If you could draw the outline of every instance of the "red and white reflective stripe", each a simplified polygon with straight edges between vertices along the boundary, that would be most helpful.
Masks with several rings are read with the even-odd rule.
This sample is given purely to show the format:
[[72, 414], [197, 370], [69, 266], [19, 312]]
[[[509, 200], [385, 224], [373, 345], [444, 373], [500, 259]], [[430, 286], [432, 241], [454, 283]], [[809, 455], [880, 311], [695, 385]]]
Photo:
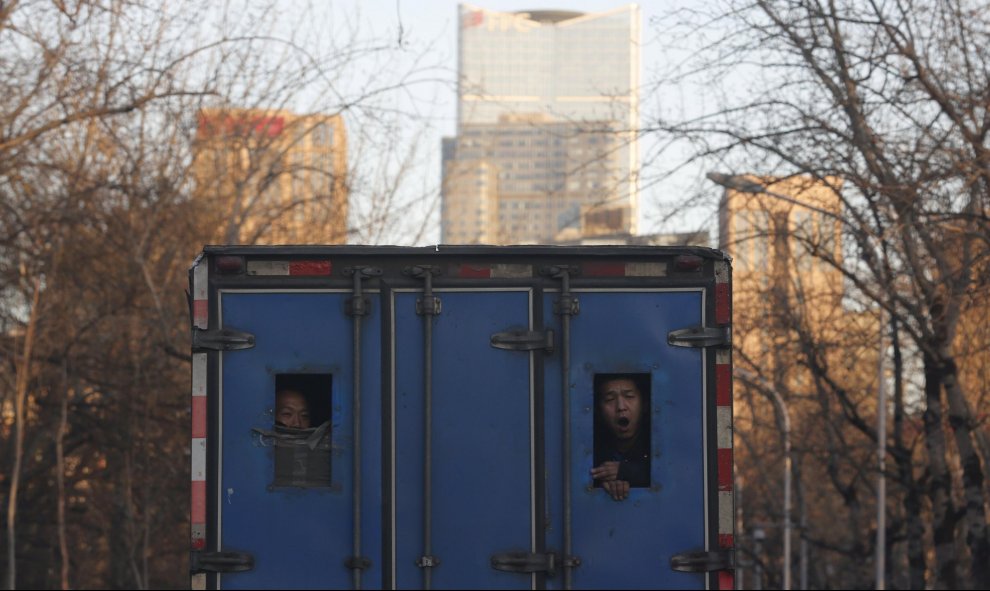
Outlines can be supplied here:
[[[194, 551], [205, 548], [206, 501], [206, 411], [207, 353], [195, 353], [192, 357], [191, 428], [191, 495], [190, 502], [191, 546]], [[209, 325], [208, 290], [208, 264], [202, 259], [196, 263], [193, 273], [193, 327], [206, 330]]]
[[[195, 353], [192, 357], [191, 428], [191, 494], [190, 503], [191, 546], [193, 550], [205, 549], [206, 497], [206, 417], [207, 353]], [[201, 258], [193, 269], [193, 327], [206, 330], [209, 325], [208, 290], [208, 263]]]
[[667, 275], [667, 264], [663, 262], [637, 262], [633, 263], [611, 262], [591, 262], [580, 265], [580, 272], [581, 276], [598, 277], [662, 277]]
[[731, 293], [730, 272], [728, 262], [724, 261], [719, 261], [714, 266], [716, 283], [715, 288], [715, 322], [718, 324], [729, 324], [731, 321]]
[[193, 326], [202, 329], [207, 329], [209, 320], [208, 297], [208, 265], [204, 259], [200, 259], [194, 268], [193, 275], [193, 284], [192, 288], [193, 292]]
[[718, 541], [721, 548], [733, 547], [733, 452], [732, 429], [731, 372], [731, 351], [719, 349], [716, 353], [716, 417], [717, 459], [717, 480], [719, 500], [719, 518]]
[[[718, 486], [718, 548], [723, 549], [732, 549], [734, 544], [733, 436], [732, 421], [732, 376], [731, 349], [716, 350], [715, 382], [716, 393], [717, 482]], [[719, 261], [714, 264], [715, 276], [715, 323], [722, 325], [731, 324], [731, 293], [730, 270], [728, 261]], [[718, 571], [717, 584], [719, 589], [725, 590], [734, 589], [734, 572], [730, 570]]]
[[330, 260], [286, 261], [274, 261], [252, 260], [247, 262], [247, 274], [261, 276], [327, 276], [331, 274], [332, 266]]
[[192, 359], [191, 436], [191, 502], [190, 506], [191, 544], [193, 550], [205, 549], [206, 503], [206, 459], [207, 425], [207, 353], [194, 353]]
[[[734, 507], [733, 484], [733, 441], [732, 418], [732, 380], [731, 349], [716, 350], [715, 380], [716, 396], [717, 483], [718, 493], [718, 548], [723, 549], [730, 549], [734, 547]], [[721, 571], [718, 575], [718, 589], [732, 589], [734, 585], [734, 577], [732, 571]]]
[[460, 264], [451, 275], [462, 278], [528, 278], [533, 276], [533, 269], [532, 265], [519, 264], [499, 264], [489, 265], [467, 264]]
[[[591, 277], [662, 277], [667, 275], [667, 264], [663, 262], [637, 262], [633, 263], [611, 262], [591, 262], [580, 265], [580, 275]], [[463, 278], [528, 278], [534, 276], [533, 266], [517, 264], [496, 264], [492, 265], [476, 264], [461, 264], [452, 271], [451, 275]]]

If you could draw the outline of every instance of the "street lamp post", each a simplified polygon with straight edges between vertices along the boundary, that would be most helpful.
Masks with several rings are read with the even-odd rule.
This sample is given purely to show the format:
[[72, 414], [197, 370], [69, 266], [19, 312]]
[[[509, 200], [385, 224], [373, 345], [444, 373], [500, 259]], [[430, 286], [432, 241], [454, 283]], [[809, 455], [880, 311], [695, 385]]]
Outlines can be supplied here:
[[885, 560], [886, 538], [885, 534], [886, 520], [885, 512], [886, 494], [885, 469], [886, 445], [886, 394], [884, 380], [884, 314], [882, 306], [880, 310], [879, 333], [878, 369], [877, 447], [878, 465], [877, 510], [876, 554], [875, 561], [875, 586], [878, 591], [885, 590]]
[[762, 591], [762, 569], [761, 565], [762, 545], [765, 537], [765, 533], [761, 526], [753, 529], [754, 551], [754, 569], [755, 571], [753, 587], [754, 591]]
[[761, 382], [763, 387], [778, 410], [782, 435], [784, 458], [784, 475], [783, 540], [783, 564], [782, 575], [783, 581], [782, 590], [790, 591], [792, 586], [791, 565], [792, 547], [791, 543], [792, 533], [792, 469], [791, 426], [788, 406], [777, 390], [763, 377], [743, 369], [736, 367], [734, 370], [744, 375], [747, 379], [751, 379]]
[[[878, 374], [877, 399], [877, 444], [878, 466], [877, 501], [877, 520], [875, 570], [875, 588], [880, 591], [885, 589], [886, 518], [885, 514], [886, 502], [885, 462], [886, 452], [886, 393], [884, 385], [884, 357], [883, 310], [881, 307], [880, 316], [879, 347], [877, 368]], [[841, 215], [798, 200], [790, 196], [770, 190], [761, 183], [746, 177], [713, 172], [706, 175], [708, 179], [723, 187], [745, 193], [766, 195], [822, 214], [845, 224], [849, 223]]]
[[784, 497], [783, 520], [783, 591], [790, 591], [792, 587], [791, 578], [791, 563], [792, 549], [791, 545], [792, 533], [792, 522], [791, 518], [792, 506], [792, 455], [790, 434], [791, 430], [789, 411], [787, 406], [777, 390], [765, 384], [782, 418], [782, 431], [784, 454]]

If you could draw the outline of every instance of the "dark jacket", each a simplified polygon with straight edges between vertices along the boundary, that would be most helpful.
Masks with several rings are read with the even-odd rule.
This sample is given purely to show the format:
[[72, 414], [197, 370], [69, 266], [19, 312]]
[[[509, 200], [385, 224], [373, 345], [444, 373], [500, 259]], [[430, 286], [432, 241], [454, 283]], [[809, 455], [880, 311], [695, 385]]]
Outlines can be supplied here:
[[[631, 487], [650, 487], [650, 456], [647, 442], [644, 437], [639, 437], [628, 451], [624, 452], [619, 450], [613, 437], [605, 437], [603, 441], [595, 443], [594, 465], [598, 466], [607, 461], [620, 461], [618, 480], [628, 481]], [[601, 481], [595, 480], [595, 486], [601, 486]]]

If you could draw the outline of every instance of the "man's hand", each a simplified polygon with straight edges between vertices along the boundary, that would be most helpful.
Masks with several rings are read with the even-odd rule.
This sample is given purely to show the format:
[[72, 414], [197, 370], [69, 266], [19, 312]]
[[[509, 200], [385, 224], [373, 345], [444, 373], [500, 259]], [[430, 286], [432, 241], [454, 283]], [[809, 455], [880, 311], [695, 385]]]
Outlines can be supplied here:
[[602, 481], [605, 483], [617, 480], [618, 476], [620, 463], [617, 461], [606, 461], [600, 465], [591, 469], [591, 474], [593, 479]]
[[612, 497], [615, 501], [621, 501], [627, 498], [630, 490], [630, 485], [628, 481], [616, 480], [603, 482], [603, 487]]
[[618, 480], [620, 462], [616, 461], [606, 461], [600, 465], [591, 469], [591, 474], [594, 479], [602, 482], [602, 486], [610, 495], [614, 500], [619, 501], [626, 499], [629, 493], [630, 485], [628, 481]]

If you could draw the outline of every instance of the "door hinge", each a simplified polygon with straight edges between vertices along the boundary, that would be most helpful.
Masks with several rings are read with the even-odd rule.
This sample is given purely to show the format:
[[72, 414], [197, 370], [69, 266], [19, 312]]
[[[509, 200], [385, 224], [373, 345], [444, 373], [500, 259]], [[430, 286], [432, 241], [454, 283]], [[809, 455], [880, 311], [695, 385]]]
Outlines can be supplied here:
[[704, 327], [700, 326], [687, 328], [671, 331], [668, 335], [668, 344], [673, 346], [686, 347], [731, 346], [731, 326]]
[[215, 552], [193, 551], [190, 555], [190, 569], [192, 573], [211, 572], [242, 572], [254, 569], [254, 558], [252, 554], [236, 552]]
[[496, 570], [509, 572], [524, 573], [544, 572], [549, 576], [554, 576], [557, 566], [557, 559], [554, 553], [544, 553], [508, 552], [492, 555], [490, 561], [492, 568]]
[[734, 550], [719, 550], [717, 551], [700, 551], [679, 553], [670, 558], [670, 569], [681, 572], [706, 572], [722, 570], [729, 570], [735, 568], [734, 559]]
[[192, 350], [197, 351], [211, 350], [222, 351], [249, 349], [255, 347], [255, 336], [249, 333], [230, 329], [206, 330], [194, 328], [192, 332]]
[[554, 352], [554, 332], [550, 329], [540, 331], [516, 330], [509, 330], [492, 334], [490, 340], [491, 346], [499, 349], [510, 350], [525, 351], [542, 349], [549, 353]]

